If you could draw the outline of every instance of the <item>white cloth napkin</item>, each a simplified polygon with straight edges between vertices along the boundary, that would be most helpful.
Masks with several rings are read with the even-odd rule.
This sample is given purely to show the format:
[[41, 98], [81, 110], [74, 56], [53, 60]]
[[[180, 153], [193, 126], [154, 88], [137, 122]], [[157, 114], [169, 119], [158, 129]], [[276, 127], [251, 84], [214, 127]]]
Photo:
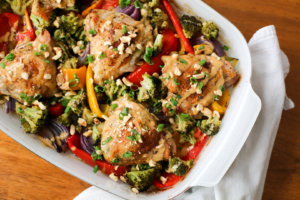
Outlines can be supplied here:
[[[208, 188], [204, 187], [194, 187], [175, 199], [202, 200], [256, 200], [261, 199], [263, 191], [265, 179], [270, 157], [278, 128], [283, 109], [290, 109], [294, 107], [294, 104], [286, 95], [284, 79], [289, 71], [289, 62], [285, 54], [281, 51], [274, 26], [267, 26], [257, 31], [250, 40], [248, 44], [251, 52], [253, 66], [252, 83], [254, 90], [258, 94], [262, 101], [262, 110], [244, 146], [236, 159], [219, 184], [213, 187]], [[115, 200], [119, 200], [120, 198], [95, 187], [90, 187], [77, 196], [74, 200], [104, 200], [108, 199]]]

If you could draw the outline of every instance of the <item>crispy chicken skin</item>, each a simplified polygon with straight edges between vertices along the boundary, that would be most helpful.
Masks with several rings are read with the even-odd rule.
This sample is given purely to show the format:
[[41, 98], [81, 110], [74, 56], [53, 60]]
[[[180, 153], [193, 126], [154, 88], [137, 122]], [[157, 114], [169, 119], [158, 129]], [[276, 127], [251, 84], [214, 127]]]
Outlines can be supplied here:
[[[117, 109], [113, 111], [108, 119], [106, 120], [101, 137], [101, 148], [104, 152], [104, 159], [109, 162], [120, 165], [130, 165], [144, 163], [149, 163], [151, 159], [154, 162], [170, 158], [169, 157], [171, 152], [170, 139], [166, 139], [162, 132], [157, 132], [157, 123], [155, 118], [143, 105], [127, 100], [127, 97], [122, 97], [113, 103], [118, 105]], [[119, 118], [120, 114], [125, 108], [129, 109], [128, 115], [123, 117], [123, 119]], [[130, 156], [126, 156], [127, 152]], [[115, 159], [119, 160], [117, 163]]]
[[[169, 88], [169, 93], [164, 105], [164, 112], [168, 115], [168, 109], [166, 109], [167, 102], [176, 94], [181, 96], [175, 109], [178, 112], [188, 113], [191, 115], [197, 115], [202, 108], [210, 105], [214, 99], [214, 95], [220, 95], [220, 87], [229, 87], [238, 81], [239, 77], [238, 73], [234, 71], [234, 70], [230, 63], [222, 60], [218, 57], [202, 55], [181, 55], [173, 54], [175, 55], [161, 57], [165, 65], [166, 66], [162, 69], [164, 84]], [[206, 63], [201, 66], [201, 61]]]
[[96, 84], [103, 84], [104, 81], [112, 78], [116, 78], [126, 72], [131, 72], [135, 70], [137, 60], [142, 54], [147, 43], [153, 41], [152, 28], [150, 24], [146, 21], [136, 21], [127, 15], [113, 11], [101, 10], [93, 10], [86, 18], [84, 23], [85, 25], [85, 32], [90, 42], [90, 53], [94, 56], [95, 60], [91, 65], [94, 72], [94, 79]]
[[[51, 61], [52, 53], [51, 39], [50, 35], [48, 31], [45, 31], [39, 35], [34, 42], [31, 42], [18, 47], [14, 50], [13, 55], [16, 57], [11, 61], [4, 59], [3, 58], [0, 62], [4, 64], [4, 68], [0, 67], [0, 94], [8, 95], [20, 101], [22, 101], [19, 94], [23, 93], [29, 96], [33, 96], [39, 94], [45, 97], [52, 97], [56, 90], [56, 68], [55, 64]], [[47, 50], [44, 51], [40, 50], [42, 44], [47, 46]], [[35, 55], [35, 52], [40, 52], [42, 55]], [[46, 61], [46, 57], [48, 58]]]

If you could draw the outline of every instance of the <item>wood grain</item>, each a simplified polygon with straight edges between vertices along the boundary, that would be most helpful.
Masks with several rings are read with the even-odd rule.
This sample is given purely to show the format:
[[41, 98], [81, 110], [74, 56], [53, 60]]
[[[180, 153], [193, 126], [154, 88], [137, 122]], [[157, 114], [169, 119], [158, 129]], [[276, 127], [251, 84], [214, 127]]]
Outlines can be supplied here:
[[[20, 145], [2, 133], [0, 133], [0, 199], [6, 200], [11, 199], [47, 199], [51, 200], [56, 199], [62, 199], [67, 200], [73, 198], [90, 185], [64, 172], [43, 160]], [[241, 31], [248, 41], [257, 29], [267, 25], [274, 24], [276, 27], [281, 47], [290, 59], [291, 67], [290, 73], [286, 79], [287, 89], [287, 94], [293, 99], [296, 104], [300, 104], [300, 94], [299, 90], [300, 84], [300, 52], [300, 1], [296, 0], [275, 0], [271, 1], [251, 0], [203, 0], [208, 4], [234, 23]], [[300, 136], [299, 132], [300, 124], [300, 106], [294, 109], [283, 113], [282, 119], [272, 155], [267, 176], [263, 198], [266, 200], [287, 200], [300, 199], [300, 184], [299, 161], [300, 151], [299, 147], [300, 141]]]

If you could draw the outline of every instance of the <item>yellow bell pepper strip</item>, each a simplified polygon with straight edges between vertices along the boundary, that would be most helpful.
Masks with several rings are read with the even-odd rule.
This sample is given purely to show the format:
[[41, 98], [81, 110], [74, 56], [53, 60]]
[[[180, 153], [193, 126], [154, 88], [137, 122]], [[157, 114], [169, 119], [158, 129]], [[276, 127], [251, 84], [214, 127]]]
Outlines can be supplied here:
[[62, 72], [64, 76], [65, 81], [68, 81], [69, 83], [69, 88], [72, 90], [80, 90], [84, 88], [85, 88], [86, 80], [86, 70], [87, 72], [86, 66], [82, 66], [81, 68], [77, 69], [67, 69], [63, 68], [62, 71]]
[[214, 101], [211, 105], [212, 110], [216, 111], [220, 114], [224, 114], [226, 110], [226, 107], [221, 105], [216, 101]]
[[86, 77], [86, 89], [88, 98], [88, 102], [91, 110], [93, 113], [97, 115], [97, 117], [102, 118], [103, 118], [104, 114], [101, 111], [99, 107], [99, 106], [95, 92], [94, 88], [93, 79], [93, 72], [91, 67], [89, 65], [87, 70]]
[[228, 89], [224, 91], [221, 98], [217, 101], [214, 101], [211, 105], [211, 109], [215, 111], [217, 111], [221, 114], [224, 114], [226, 110], [228, 103], [230, 95], [229, 96], [229, 91]]
[[98, 0], [98, 1], [87, 8], [82, 12], [82, 16], [85, 17], [86, 17], [91, 10], [99, 8], [98, 9], [100, 8], [103, 1], [104, 0]]

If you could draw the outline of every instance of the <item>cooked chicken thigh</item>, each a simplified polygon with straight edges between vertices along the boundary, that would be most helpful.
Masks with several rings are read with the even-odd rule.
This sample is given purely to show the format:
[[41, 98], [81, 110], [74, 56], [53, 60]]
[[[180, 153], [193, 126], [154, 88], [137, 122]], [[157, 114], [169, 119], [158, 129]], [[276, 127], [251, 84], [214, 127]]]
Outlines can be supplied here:
[[151, 161], [158, 161], [169, 158], [171, 151], [170, 142], [162, 133], [157, 131], [157, 123], [155, 118], [143, 105], [127, 100], [127, 97], [122, 97], [112, 103], [118, 105], [117, 109], [113, 111], [110, 117], [106, 121], [104, 125], [101, 137], [101, 148], [104, 152], [104, 156], [105, 160], [111, 163], [122, 165], [130, 165], [144, 163], [148, 163]]
[[[182, 113], [188, 113], [191, 115], [197, 115], [205, 107], [209, 106], [213, 101], [215, 99], [222, 95], [223, 87], [229, 87], [237, 82], [239, 75], [234, 70], [230, 63], [214, 56], [198, 55], [183, 55], [173, 54], [175, 55], [161, 57], [165, 65], [162, 70], [164, 79], [164, 84], [169, 88], [169, 93], [164, 103], [164, 111], [167, 115], [171, 109]], [[169, 102], [171, 98], [175, 98], [176, 94], [181, 96], [176, 107]]]
[[94, 10], [85, 18], [85, 32], [90, 42], [90, 52], [94, 57], [95, 61], [91, 65], [93, 69], [95, 83], [99, 84], [103, 84], [104, 80], [116, 78], [126, 72], [131, 72], [135, 70], [137, 60], [143, 52], [147, 43], [153, 41], [152, 28], [150, 24], [146, 21], [136, 21], [127, 15], [113, 11], [101, 10]]
[[51, 61], [52, 54], [51, 37], [48, 31], [45, 31], [39, 35], [34, 42], [31, 42], [18, 47], [11, 53], [5, 58], [0, 61], [2, 66], [0, 69], [0, 94], [8, 95], [20, 101], [23, 101], [20, 97], [20, 93], [26, 94], [28, 96], [33, 96], [38, 94], [44, 97], [51, 97], [54, 95], [56, 88], [56, 67], [53, 61]]

